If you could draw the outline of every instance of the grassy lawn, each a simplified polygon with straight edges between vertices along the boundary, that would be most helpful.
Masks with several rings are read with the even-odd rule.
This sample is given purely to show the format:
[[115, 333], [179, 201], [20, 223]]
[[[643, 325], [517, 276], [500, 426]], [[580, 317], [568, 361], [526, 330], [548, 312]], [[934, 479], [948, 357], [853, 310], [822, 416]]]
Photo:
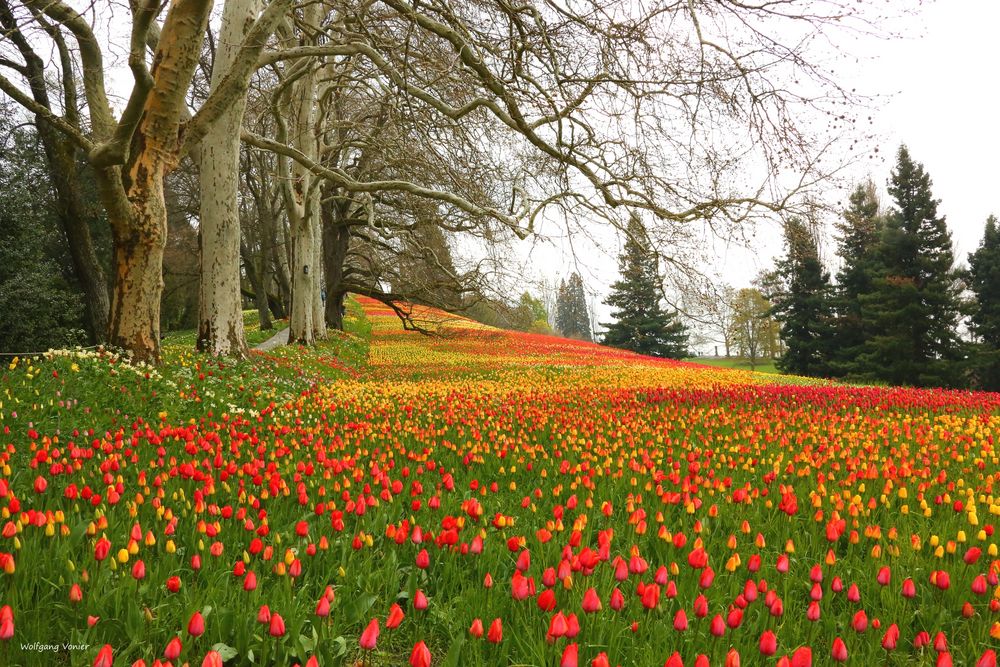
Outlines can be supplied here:
[[[249, 347], [253, 347], [265, 341], [275, 334], [287, 327], [287, 320], [274, 320], [274, 328], [269, 330], [261, 330], [258, 310], [252, 309], [243, 311], [245, 335]], [[197, 331], [193, 329], [165, 332], [163, 344], [181, 346], [187, 345], [194, 346], [197, 339]]]
[[[741, 357], [692, 357], [685, 360], [692, 362], [714, 367], [729, 368], [733, 368], [745, 370], [751, 370], [751, 364], [749, 359]], [[776, 368], [773, 359], [758, 359], [753, 369], [758, 372], [776, 374], [781, 374]]]

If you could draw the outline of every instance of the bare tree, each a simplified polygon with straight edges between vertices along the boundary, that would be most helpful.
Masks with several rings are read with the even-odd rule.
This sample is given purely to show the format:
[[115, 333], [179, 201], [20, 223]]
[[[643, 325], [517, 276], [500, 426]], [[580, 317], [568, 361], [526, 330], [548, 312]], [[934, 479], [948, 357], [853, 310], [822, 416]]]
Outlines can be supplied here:
[[[254, 23], [224, 80], [190, 120], [186, 96], [199, 56], [212, 5], [211, 0], [173, 0], [161, 24], [156, 21], [164, 6], [154, 2], [131, 2], [128, 61], [133, 83], [124, 108], [117, 117], [109, 101], [105, 55], [100, 39], [85, 16], [61, 0], [21, 0], [20, 11], [14, 18], [21, 31], [31, 29], [36, 39], [48, 38], [61, 55], [59, 68], [65, 78], [71, 70], [80, 72], [89, 123], [85, 125], [75, 107], [58, 111], [36, 101], [11, 79], [0, 74], [0, 90], [68, 138], [94, 168], [100, 197], [111, 225], [114, 244], [114, 283], [109, 315], [108, 342], [130, 351], [138, 361], [159, 362], [159, 313], [162, 284], [161, 269], [167, 229], [162, 179], [203, 136], [215, 120], [241, 96], [273, 26], [291, 7], [291, 0], [274, 0]], [[75, 49], [66, 45], [67, 37], [75, 42]]]
[[[486, 220], [521, 238], [535, 234], [537, 220], [557, 209], [566, 216], [569, 233], [597, 220], [623, 227], [617, 208], [644, 211], [659, 222], [652, 231], [653, 240], [670, 261], [684, 261], [672, 252], [700, 220], [718, 234], [729, 235], [757, 216], [791, 208], [832, 172], [821, 161], [840, 126], [850, 123], [841, 106], [852, 97], [810, 59], [810, 47], [834, 26], [864, 31], [871, 25], [851, 3], [827, 0], [781, 5], [754, 5], [735, 1], [653, 2], [638, 8], [629, 2], [588, 1], [570, 5], [541, 1], [514, 6], [494, 0], [467, 2], [384, 0], [326, 3], [310, 40], [265, 54], [261, 60], [284, 74], [313, 71], [301, 61], [312, 60], [327, 84], [318, 96], [315, 121], [324, 143], [318, 155], [302, 149], [292, 139], [246, 132], [243, 138], [258, 148], [278, 153], [329, 184], [326, 192], [340, 203], [338, 225], [377, 231], [377, 207], [404, 196], [428, 199], [445, 216], [459, 213], [478, 223]], [[483, 198], [460, 177], [472, 162], [504, 163], [505, 192], [491, 191]], [[474, 135], [480, 148], [469, 161], [445, 149], [464, 134]], [[803, 129], [816, 114], [832, 114], [830, 132], [812, 136]], [[377, 143], [394, 159], [380, 161], [368, 155]], [[344, 237], [328, 234], [331, 244]], [[418, 145], [423, 152], [402, 152]]]

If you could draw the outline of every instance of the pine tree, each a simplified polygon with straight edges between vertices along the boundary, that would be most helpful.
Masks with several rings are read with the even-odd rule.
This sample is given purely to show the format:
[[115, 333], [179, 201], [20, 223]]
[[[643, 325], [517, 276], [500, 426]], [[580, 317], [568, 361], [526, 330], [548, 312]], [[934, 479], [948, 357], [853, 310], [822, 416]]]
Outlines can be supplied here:
[[769, 295], [773, 303], [772, 314], [780, 324], [779, 334], [787, 349], [776, 365], [781, 372], [809, 376], [825, 376], [829, 374], [833, 339], [833, 321], [830, 297], [831, 287], [828, 274], [823, 270], [815, 235], [801, 219], [793, 218], [785, 224], [786, 256], [778, 262], [776, 274], [779, 289]]
[[878, 249], [879, 270], [871, 293], [860, 296], [862, 319], [871, 325], [872, 336], [862, 344], [855, 373], [859, 378], [921, 386], [955, 385], [961, 352], [955, 329], [959, 310], [958, 291], [955, 286], [951, 240], [944, 218], [937, 213], [937, 201], [932, 196], [930, 178], [919, 163], [914, 162], [905, 147], [901, 147], [891, 177], [889, 191], [897, 207], [886, 217]]
[[578, 273], [574, 272], [567, 280], [561, 281], [556, 303], [556, 327], [563, 336], [588, 341], [592, 340], [589, 311], [586, 301], [586, 295], [582, 279]]
[[994, 391], [1000, 390], [1000, 235], [997, 218], [991, 214], [987, 220], [983, 238], [977, 250], [969, 255], [968, 287], [975, 295], [975, 304], [970, 323], [971, 332], [978, 338], [979, 345], [972, 355], [972, 368], [978, 388]]
[[873, 291], [874, 280], [879, 271], [877, 253], [883, 223], [879, 213], [880, 206], [874, 183], [870, 180], [857, 186], [850, 196], [848, 208], [844, 211], [842, 220], [836, 224], [838, 245], [837, 252], [842, 261], [842, 266], [837, 275], [837, 283], [833, 303], [836, 318], [834, 338], [834, 357], [831, 362], [831, 372], [835, 375], [844, 375], [854, 370], [855, 360], [863, 344], [871, 334], [869, 324], [862, 319], [860, 297]]
[[605, 303], [616, 309], [611, 313], [616, 321], [605, 325], [607, 329], [603, 340], [604, 344], [654, 356], [681, 358], [687, 355], [688, 335], [687, 330], [677, 313], [666, 312], [660, 305], [661, 285], [657, 254], [650, 249], [647, 235], [638, 218], [633, 216], [627, 228], [627, 239], [622, 253], [619, 258], [619, 271], [622, 277], [611, 286], [611, 293]]

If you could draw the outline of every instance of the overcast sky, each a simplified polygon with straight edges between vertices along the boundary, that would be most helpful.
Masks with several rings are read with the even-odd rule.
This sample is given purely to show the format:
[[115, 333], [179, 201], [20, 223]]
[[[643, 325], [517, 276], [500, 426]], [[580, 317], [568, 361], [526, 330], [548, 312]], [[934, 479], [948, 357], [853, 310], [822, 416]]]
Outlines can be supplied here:
[[[896, 30], [904, 35], [898, 39], [856, 38], [839, 46], [860, 58], [842, 83], [867, 94], [884, 96], [875, 106], [873, 115], [874, 131], [880, 136], [878, 156], [864, 160], [850, 174], [855, 181], [870, 175], [883, 192], [899, 144], [905, 143], [916, 161], [923, 163], [931, 178], [934, 196], [941, 200], [939, 208], [952, 232], [957, 260], [963, 261], [977, 247], [987, 215], [1000, 212], [1000, 92], [997, 75], [1000, 70], [1000, 43], [995, 34], [1000, 24], [1000, 2], [989, 0], [940, 0], [897, 22]], [[577, 249], [575, 260], [563, 243], [550, 248], [533, 247], [531, 255], [533, 269], [553, 280], [580, 266], [591, 289], [601, 295], [595, 302], [599, 320], [607, 321], [609, 309], [599, 303], [616, 277], [616, 245], [603, 254]], [[715, 270], [737, 287], [747, 285], [760, 270], [770, 268], [773, 258], [782, 249], [777, 225], [760, 227], [751, 250], [717, 244]], [[832, 247], [824, 251], [832, 256]]]

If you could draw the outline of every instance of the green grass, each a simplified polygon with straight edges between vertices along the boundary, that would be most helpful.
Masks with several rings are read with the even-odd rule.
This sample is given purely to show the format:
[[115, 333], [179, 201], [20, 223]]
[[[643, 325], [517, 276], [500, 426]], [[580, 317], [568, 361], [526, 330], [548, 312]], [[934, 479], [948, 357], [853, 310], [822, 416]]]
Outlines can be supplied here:
[[[740, 369], [741, 370], [751, 370], [751, 364], [749, 359], [742, 357], [692, 357], [685, 360], [692, 362], [715, 367]], [[758, 359], [752, 370], [763, 373], [776, 374], [780, 374], [780, 372], [775, 366], [774, 359]]]
[[[245, 335], [248, 346], [252, 348], [288, 327], [287, 320], [274, 320], [274, 328], [267, 330], [260, 330], [259, 313], [256, 309], [243, 310], [243, 315]], [[197, 329], [185, 329], [166, 332], [162, 341], [163, 345], [188, 346], [193, 347], [197, 341]]]

